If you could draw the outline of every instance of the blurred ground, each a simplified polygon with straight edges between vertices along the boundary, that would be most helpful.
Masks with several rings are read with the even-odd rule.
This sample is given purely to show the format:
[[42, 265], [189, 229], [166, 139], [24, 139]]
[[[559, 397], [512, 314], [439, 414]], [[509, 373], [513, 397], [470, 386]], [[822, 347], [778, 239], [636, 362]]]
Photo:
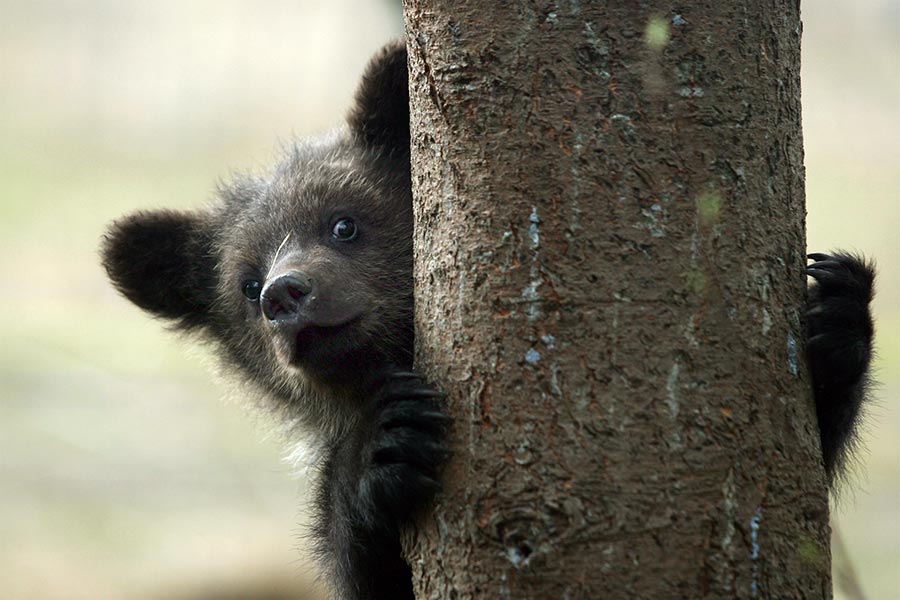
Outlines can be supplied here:
[[[0, 370], [0, 597], [14, 599], [135, 598], [302, 598], [311, 570], [301, 552], [302, 515], [297, 500], [305, 488], [284, 463], [275, 424], [227, 399], [230, 385], [210, 381], [208, 360], [116, 296], [97, 265], [96, 246], [106, 221], [136, 207], [197, 206], [209, 197], [217, 176], [267, 163], [279, 138], [323, 129], [340, 120], [360, 70], [373, 50], [402, 30], [398, 3], [372, 0], [288, 1], [213, 0], [140, 2], [119, 0], [0, 0]], [[846, 494], [834, 516], [869, 598], [900, 598], [900, 234], [900, 0], [808, 0], [804, 5], [804, 104], [810, 248], [851, 247], [879, 257], [882, 266], [878, 297], [880, 398], [866, 437], [869, 450], [856, 493]]]

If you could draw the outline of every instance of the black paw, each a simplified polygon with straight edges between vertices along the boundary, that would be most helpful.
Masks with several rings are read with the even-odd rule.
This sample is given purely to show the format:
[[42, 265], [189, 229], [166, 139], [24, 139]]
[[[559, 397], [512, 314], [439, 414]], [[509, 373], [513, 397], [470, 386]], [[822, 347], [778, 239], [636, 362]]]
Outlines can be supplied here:
[[806, 315], [807, 331], [807, 356], [812, 374], [814, 387], [836, 384], [849, 384], [862, 379], [870, 364], [873, 327], [869, 306], [873, 294], [874, 272], [872, 265], [860, 258], [848, 254], [838, 253], [832, 255], [816, 253], [808, 255], [814, 262], [806, 268], [806, 273], [814, 279], [815, 283], [810, 289]]
[[444, 394], [429, 387], [419, 374], [395, 370], [384, 377], [375, 398], [373, 421], [374, 433], [369, 444], [364, 448], [366, 465], [359, 482], [359, 497], [363, 510], [373, 527], [388, 527], [395, 529], [411, 519], [417, 511], [429, 503], [440, 489], [439, 470], [450, 454], [445, 436], [451, 420], [443, 405]]

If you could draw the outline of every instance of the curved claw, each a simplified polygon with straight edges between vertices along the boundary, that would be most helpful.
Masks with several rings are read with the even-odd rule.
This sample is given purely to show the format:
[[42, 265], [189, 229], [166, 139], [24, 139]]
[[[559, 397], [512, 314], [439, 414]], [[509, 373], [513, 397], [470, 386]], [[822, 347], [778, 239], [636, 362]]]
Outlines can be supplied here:
[[424, 388], [410, 391], [405, 393], [405, 396], [409, 398], [430, 398], [443, 399], [447, 398], [447, 394], [445, 392]]
[[806, 268], [830, 268], [834, 269], [843, 268], [845, 267], [839, 261], [832, 259], [825, 259], [814, 262]]
[[410, 371], [394, 371], [387, 376], [391, 379], [423, 379], [422, 375], [418, 373]]
[[815, 317], [826, 315], [828, 311], [823, 304], [818, 304], [805, 311], [804, 315], [806, 318]]
[[818, 278], [832, 276], [833, 274], [830, 270], [820, 269], [814, 265], [806, 268], [805, 273], [810, 276]]

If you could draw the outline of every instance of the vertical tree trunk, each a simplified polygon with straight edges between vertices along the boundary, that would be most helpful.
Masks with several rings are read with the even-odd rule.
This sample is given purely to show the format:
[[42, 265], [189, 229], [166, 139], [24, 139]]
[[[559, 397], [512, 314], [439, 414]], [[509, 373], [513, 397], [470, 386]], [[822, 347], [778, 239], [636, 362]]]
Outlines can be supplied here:
[[830, 598], [827, 498], [811, 399], [805, 379], [799, 314], [804, 294], [804, 203], [799, 74], [800, 24], [797, 0], [649, 2], [510, 2], [406, 0], [411, 75], [418, 343], [420, 365], [451, 391], [457, 452], [447, 472], [443, 500], [409, 545], [419, 598]]

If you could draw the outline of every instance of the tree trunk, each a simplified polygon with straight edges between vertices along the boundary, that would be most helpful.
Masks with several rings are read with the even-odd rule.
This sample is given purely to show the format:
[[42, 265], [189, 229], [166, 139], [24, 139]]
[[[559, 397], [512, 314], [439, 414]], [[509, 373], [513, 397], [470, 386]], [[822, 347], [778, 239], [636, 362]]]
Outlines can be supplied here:
[[798, 1], [690, 2], [615, 2], [510, 2], [406, 0], [411, 76], [418, 358], [420, 366], [451, 393], [456, 454], [447, 470], [443, 498], [408, 545], [419, 599], [572, 598], [825, 598], [831, 596], [827, 496], [802, 350], [800, 313], [805, 291], [805, 219], [799, 86], [800, 19]]

